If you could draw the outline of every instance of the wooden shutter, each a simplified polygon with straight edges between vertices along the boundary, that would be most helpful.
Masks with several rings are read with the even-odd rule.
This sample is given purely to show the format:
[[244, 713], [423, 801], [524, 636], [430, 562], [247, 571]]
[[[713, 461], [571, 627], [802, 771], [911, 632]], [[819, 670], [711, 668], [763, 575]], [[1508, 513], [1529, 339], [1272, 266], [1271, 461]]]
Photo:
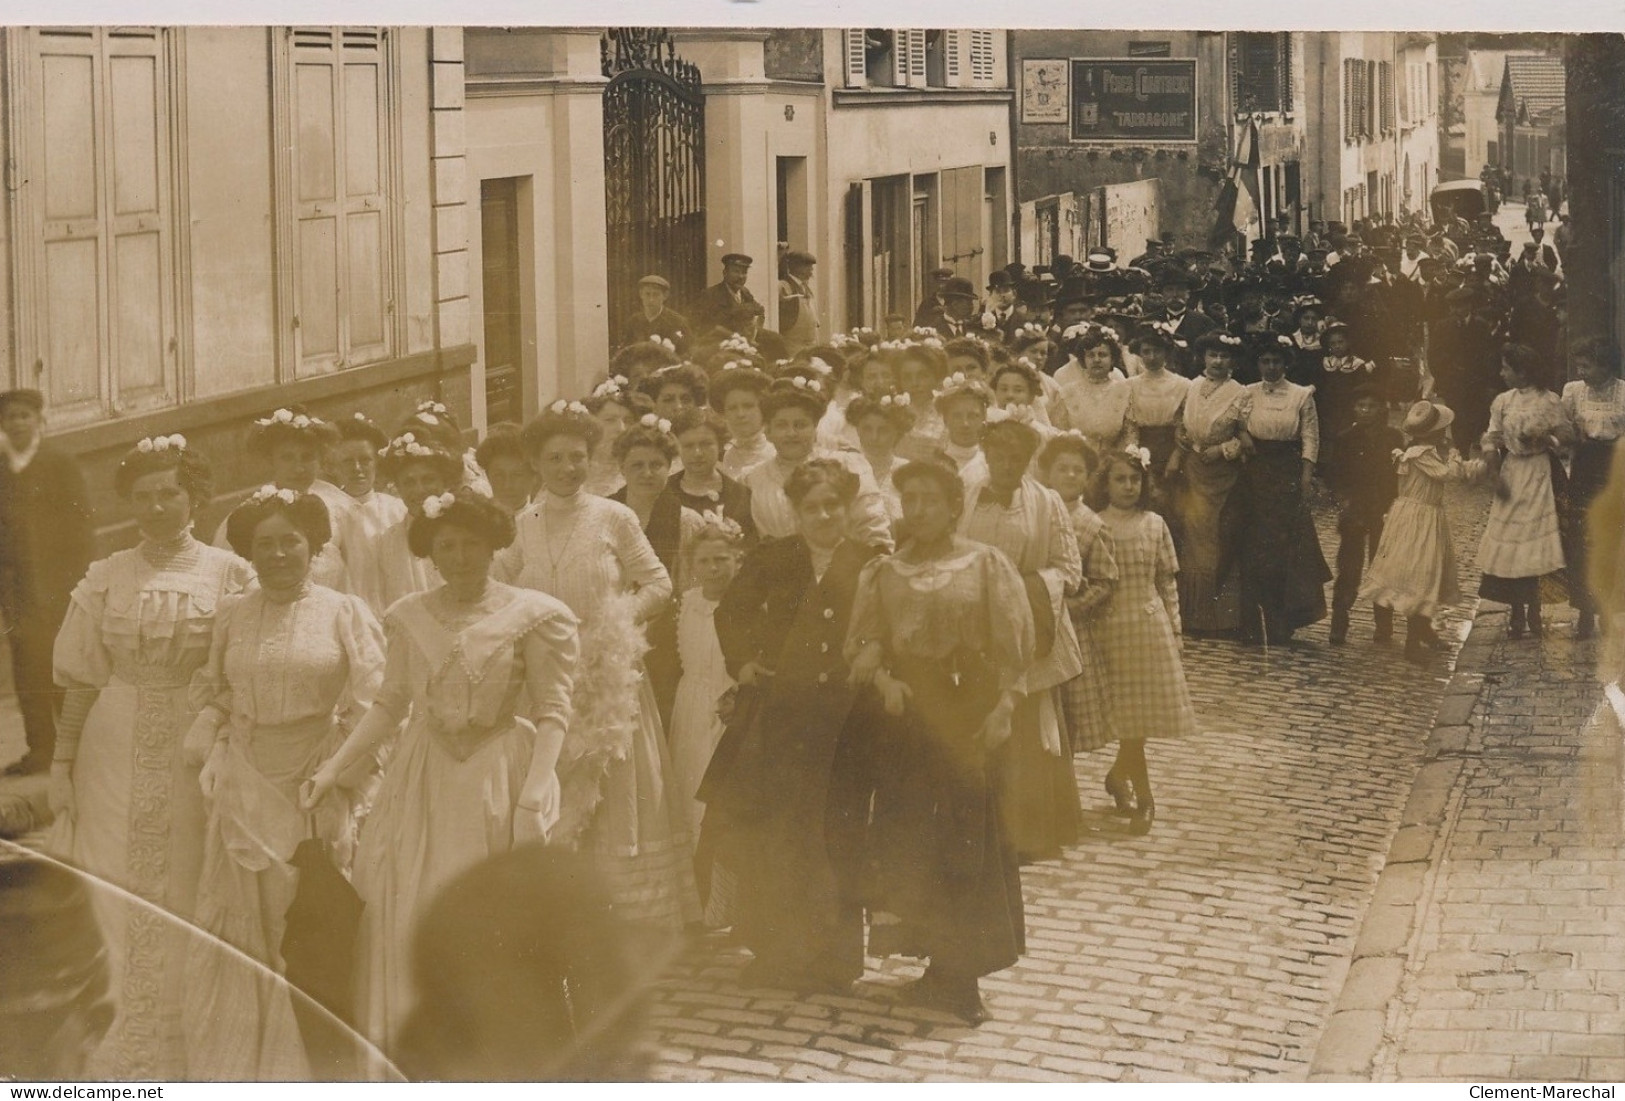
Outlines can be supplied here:
[[1343, 120], [1342, 130], [1345, 143], [1350, 143], [1355, 140], [1356, 130], [1354, 119], [1354, 86], [1352, 61], [1345, 59], [1342, 66], [1342, 98]]
[[866, 83], [866, 37], [864, 29], [846, 29], [841, 32], [843, 37], [845, 66], [845, 83], [847, 87], [856, 88], [864, 87]]
[[388, 220], [385, 201], [388, 164], [383, 39], [379, 30], [297, 29], [292, 32], [292, 119], [296, 276], [297, 373], [318, 374], [387, 356], [389, 344]]
[[966, 34], [957, 30], [944, 30], [943, 35], [943, 43], [945, 82], [950, 87], [958, 87], [962, 85], [962, 65], [961, 52]]
[[40, 385], [58, 418], [69, 422], [169, 404], [176, 398], [177, 356], [175, 340], [169, 139], [170, 100], [164, 32], [149, 28], [43, 28], [33, 32], [31, 55], [35, 164], [32, 217], [38, 266], [30, 318]]
[[373, 362], [389, 354], [389, 310], [388, 219], [386, 214], [387, 138], [385, 47], [381, 30], [345, 30], [342, 50], [344, 122], [342, 129], [346, 265], [345, 275], [346, 357], [348, 363]]
[[1277, 68], [1279, 89], [1277, 102], [1281, 113], [1291, 113], [1294, 108], [1293, 68], [1293, 57], [1292, 36], [1290, 32], [1279, 32], [1277, 36], [1278, 47]]
[[907, 46], [907, 62], [908, 86], [922, 88], [927, 86], [928, 61], [926, 39], [926, 31], [922, 29], [911, 29], [906, 32]]
[[994, 30], [972, 30], [971, 35], [971, 57], [972, 79], [975, 85], [981, 87], [991, 86], [995, 83]]
[[891, 31], [892, 37], [892, 87], [906, 87], [908, 83], [909, 67], [909, 32], [905, 29], [896, 29]]
[[849, 185], [844, 204], [844, 239], [846, 324], [850, 328], [865, 324], [865, 270], [868, 254], [865, 244], [866, 187], [861, 181]]

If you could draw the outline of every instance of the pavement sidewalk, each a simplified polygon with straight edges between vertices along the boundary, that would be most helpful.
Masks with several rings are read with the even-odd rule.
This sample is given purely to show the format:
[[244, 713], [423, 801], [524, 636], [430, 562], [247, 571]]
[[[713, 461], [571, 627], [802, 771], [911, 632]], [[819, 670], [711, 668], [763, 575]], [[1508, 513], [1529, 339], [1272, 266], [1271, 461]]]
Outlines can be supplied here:
[[1489, 605], [1478, 614], [1434, 723], [1423, 764], [1356, 942], [1349, 973], [1311, 1064], [1310, 1080], [1411, 1081], [1620, 1081], [1625, 1077], [1625, 871], [1621, 728], [1594, 674], [1595, 644], [1575, 643], [1568, 618], [1549, 625], [1546, 641], [1507, 641], [1505, 609]]

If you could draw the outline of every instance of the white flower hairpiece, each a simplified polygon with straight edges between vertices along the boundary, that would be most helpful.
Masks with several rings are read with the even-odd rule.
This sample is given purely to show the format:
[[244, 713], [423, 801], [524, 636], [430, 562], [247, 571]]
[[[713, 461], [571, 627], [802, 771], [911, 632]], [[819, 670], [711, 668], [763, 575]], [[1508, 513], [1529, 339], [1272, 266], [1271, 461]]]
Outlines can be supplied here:
[[1240, 347], [1243, 343], [1241, 338], [1232, 334], [1226, 333], [1221, 333], [1216, 336], [1217, 341], [1228, 346]]
[[422, 507], [423, 515], [430, 519], [435, 519], [441, 516], [443, 512], [451, 507], [455, 502], [455, 497], [453, 493], [448, 491], [436, 496], [430, 496], [425, 499]]
[[578, 401], [558, 399], [548, 407], [550, 412], [559, 415], [573, 414], [578, 415], [590, 415], [590, 412], [585, 405]]
[[742, 334], [734, 333], [720, 343], [719, 349], [745, 355], [755, 355], [757, 351], [756, 347], [746, 338]]
[[1126, 447], [1125, 452], [1134, 457], [1139, 463], [1142, 469], [1149, 469], [1151, 462], [1151, 453], [1147, 447]]
[[591, 393], [592, 399], [600, 399], [616, 397], [622, 394], [627, 383], [623, 376], [614, 376], [598, 384]]
[[185, 437], [179, 434], [174, 435], [149, 437], [141, 439], [135, 446], [137, 451], [143, 453], [165, 452], [170, 450], [183, 451], [187, 450], [188, 443]]
[[944, 348], [944, 343], [937, 335], [931, 335], [921, 339], [918, 343], [926, 347], [941, 350]]
[[420, 411], [414, 417], [422, 423], [432, 426], [438, 426], [440, 421], [433, 413]]
[[842, 348], [859, 342], [856, 336], [846, 333], [832, 333], [829, 343], [836, 348]]
[[650, 343], [663, 348], [672, 354], [676, 354], [676, 346], [672, 341], [658, 335], [654, 335], [650, 337]]
[[986, 423], [990, 425], [1000, 423], [1013, 418], [1013, 414], [1009, 409], [1004, 407], [992, 407], [987, 411], [986, 418]]
[[802, 376], [794, 376], [789, 379], [790, 384], [798, 389], [811, 390], [822, 395], [823, 389], [822, 383], [815, 379], [809, 379]]
[[257, 427], [267, 428], [275, 424], [285, 425], [301, 430], [324, 423], [318, 419], [302, 413], [296, 414], [286, 408], [279, 408], [267, 417], [258, 419], [254, 422]]
[[753, 367], [749, 362], [736, 360], [731, 360], [724, 363], [720, 369], [723, 371], [745, 369]]
[[692, 546], [703, 538], [719, 539], [731, 545], [737, 545], [743, 542], [745, 535], [741, 525], [724, 515], [722, 509], [718, 508], [714, 513], [701, 513], [701, 520], [687, 542]]
[[359, 423], [369, 423], [369, 420], [364, 413], [358, 411], [352, 414], [352, 419]]
[[416, 413], [430, 413], [442, 415], [449, 415], [449, 410], [444, 404], [438, 401], [430, 399], [419, 402], [416, 408]]
[[935, 328], [926, 326], [917, 326], [912, 329], [913, 336], [920, 338], [935, 337], [939, 334]]
[[421, 458], [432, 457], [442, 453], [418, 441], [415, 433], [406, 432], [392, 440], [387, 447], [380, 452], [380, 457], [389, 456]]
[[1093, 335], [1098, 335], [1108, 343], [1115, 344], [1120, 343], [1120, 338], [1114, 329], [1091, 321], [1084, 321], [1069, 327], [1062, 334], [1062, 341], [1069, 341]]
[[642, 427], [655, 429], [664, 434], [669, 434], [671, 430], [671, 422], [667, 419], [660, 417], [653, 413], [647, 413], [640, 418], [639, 423]]
[[1025, 322], [1016, 331], [1016, 337], [1024, 337], [1047, 338], [1049, 332], [1043, 325], [1036, 322]]
[[262, 504], [274, 498], [289, 504], [295, 503], [301, 495], [292, 489], [280, 489], [273, 484], [264, 484], [250, 496], [246, 503], [252, 505]]
[[833, 368], [825, 361], [822, 358], [814, 357], [808, 360], [808, 367], [823, 376], [828, 376], [833, 374]]
[[883, 395], [879, 400], [879, 405], [886, 407], [892, 406], [906, 408], [910, 407], [912, 403], [911, 395], [906, 392], [896, 394]]

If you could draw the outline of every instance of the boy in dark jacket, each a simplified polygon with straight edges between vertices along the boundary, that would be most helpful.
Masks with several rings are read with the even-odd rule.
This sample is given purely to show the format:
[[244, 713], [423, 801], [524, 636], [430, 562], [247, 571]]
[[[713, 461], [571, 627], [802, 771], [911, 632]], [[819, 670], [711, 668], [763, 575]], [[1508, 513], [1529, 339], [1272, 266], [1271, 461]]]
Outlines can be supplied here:
[[[1377, 390], [1364, 384], [1351, 395], [1355, 423], [1338, 435], [1326, 478], [1341, 503], [1338, 524], [1340, 539], [1336, 561], [1330, 641], [1337, 645], [1346, 642], [1350, 611], [1358, 593], [1365, 564], [1376, 555], [1385, 515], [1397, 496], [1397, 475], [1392, 453], [1404, 445], [1400, 432], [1388, 424], [1385, 407]], [[1374, 641], [1385, 642], [1392, 638], [1393, 621], [1392, 610], [1378, 606], [1373, 609], [1376, 623]]]

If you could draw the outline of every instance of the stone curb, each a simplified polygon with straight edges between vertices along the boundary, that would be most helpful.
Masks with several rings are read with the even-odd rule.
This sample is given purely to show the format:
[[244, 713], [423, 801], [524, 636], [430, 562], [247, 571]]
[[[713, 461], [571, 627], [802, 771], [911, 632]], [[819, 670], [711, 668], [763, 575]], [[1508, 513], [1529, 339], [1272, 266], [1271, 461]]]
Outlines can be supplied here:
[[1463, 770], [1471, 732], [1470, 717], [1484, 689], [1483, 675], [1493, 642], [1505, 624], [1506, 610], [1475, 612], [1469, 634], [1457, 654], [1454, 670], [1431, 725], [1423, 760], [1370, 903], [1360, 925], [1351, 962], [1332, 1013], [1316, 1047], [1308, 1072], [1308, 1081], [1366, 1082], [1374, 1080], [1376, 1061], [1386, 1036], [1389, 1005], [1398, 997], [1407, 966], [1409, 943], [1421, 920], [1423, 886], [1437, 857], [1452, 795]]

